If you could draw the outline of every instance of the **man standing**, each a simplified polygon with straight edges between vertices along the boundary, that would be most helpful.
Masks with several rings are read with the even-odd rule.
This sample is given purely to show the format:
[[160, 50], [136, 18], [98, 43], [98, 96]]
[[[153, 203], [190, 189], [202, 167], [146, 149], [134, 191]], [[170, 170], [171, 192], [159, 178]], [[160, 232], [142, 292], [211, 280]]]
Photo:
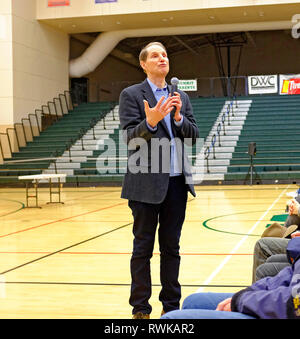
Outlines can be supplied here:
[[[187, 159], [182, 143], [187, 138], [195, 143], [199, 135], [198, 129], [192, 113], [192, 108], [188, 96], [179, 90], [172, 94], [172, 88], [167, 84], [165, 79], [169, 71], [169, 61], [165, 47], [160, 42], [153, 42], [144, 47], [140, 54], [140, 64], [147, 76], [146, 80], [139, 84], [131, 86], [123, 90], [120, 96], [119, 109], [120, 120], [125, 139], [128, 145], [128, 161], [127, 172], [124, 177], [121, 197], [129, 200], [129, 204], [134, 218], [133, 231], [134, 236], [133, 249], [131, 260], [131, 293], [129, 302], [133, 307], [133, 318], [142, 319], [149, 319], [152, 308], [149, 302], [151, 295], [151, 285], [150, 262], [152, 255], [157, 225], [159, 222], [159, 228], [158, 232], [161, 257], [160, 266], [160, 278], [162, 287], [159, 298], [163, 306], [162, 314], [179, 308], [181, 293], [181, 287], [178, 280], [180, 260], [179, 251], [179, 243], [182, 226], [184, 222], [188, 190], [195, 196]], [[164, 147], [167, 139], [169, 147]]]

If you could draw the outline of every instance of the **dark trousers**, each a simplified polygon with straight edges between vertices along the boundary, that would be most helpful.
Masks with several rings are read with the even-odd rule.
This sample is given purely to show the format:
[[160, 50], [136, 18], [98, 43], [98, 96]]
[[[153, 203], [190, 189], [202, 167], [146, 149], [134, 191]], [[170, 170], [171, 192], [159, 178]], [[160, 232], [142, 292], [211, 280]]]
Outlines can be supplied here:
[[181, 231], [185, 216], [187, 197], [187, 189], [183, 175], [176, 177], [170, 177], [168, 191], [166, 196], [163, 202], [159, 204], [151, 204], [134, 201], [129, 201], [129, 207], [131, 208], [134, 219], [133, 230], [134, 238], [133, 247], [133, 251], [131, 259], [131, 275], [132, 279], [131, 288], [130, 303], [133, 307], [133, 314], [140, 312], [150, 314], [152, 309], [149, 300], [151, 296], [151, 285], [150, 260], [152, 256], [157, 226], [159, 222], [158, 236], [160, 252], [160, 277], [162, 288], [159, 297], [165, 312], [178, 309], [181, 296], [181, 287], [178, 279], [180, 262], [179, 247], [179, 243]]

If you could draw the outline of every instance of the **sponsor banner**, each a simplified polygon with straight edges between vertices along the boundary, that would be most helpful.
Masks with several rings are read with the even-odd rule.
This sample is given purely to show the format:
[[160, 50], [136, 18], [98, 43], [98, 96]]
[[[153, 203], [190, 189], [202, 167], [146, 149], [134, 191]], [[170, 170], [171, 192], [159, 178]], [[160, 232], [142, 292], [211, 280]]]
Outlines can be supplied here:
[[276, 75], [256, 75], [252, 76], [248, 76], [248, 93], [251, 94], [261, 94], [278, 93], [278, 76]]
[[178, 89], [182, 90], [183, 91], [197, 91], [197, 80], [179, 80]]
[[119, 0], [95, 0], [95, 3], [107, 3], [116, 2]]
[[280, 82], [279, 80], [280, 86], [279, 94], [284, 95], [289, 95], [300, 94], [300, 74], [296, 74], [292, 75], [281, 75], [279, 76]]
[[62, 6], [69, 6], [70, 4], [70, 0], [48, 0], [48, 5], [49, 7]]

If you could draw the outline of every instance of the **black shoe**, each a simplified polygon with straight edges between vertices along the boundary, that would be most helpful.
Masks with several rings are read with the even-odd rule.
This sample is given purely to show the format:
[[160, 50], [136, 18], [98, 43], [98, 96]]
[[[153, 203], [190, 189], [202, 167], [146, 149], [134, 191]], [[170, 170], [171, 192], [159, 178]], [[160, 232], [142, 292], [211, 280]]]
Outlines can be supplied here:
[[150, 319], [150, 315], [149, 314], [145, 314], [141, 312], [136, 312], [138, 313], [134, 314], [132, 319]]

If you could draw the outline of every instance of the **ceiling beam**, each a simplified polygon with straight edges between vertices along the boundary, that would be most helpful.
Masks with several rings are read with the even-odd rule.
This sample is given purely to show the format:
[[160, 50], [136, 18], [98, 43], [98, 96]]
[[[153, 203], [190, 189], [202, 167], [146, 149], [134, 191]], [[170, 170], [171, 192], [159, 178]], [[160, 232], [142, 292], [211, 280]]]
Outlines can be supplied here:
[[174, 35], [173, 38], [175, 39], [182, 45], [187, 49], [193, 53], [194, 54], [199, 55], [199, 53], [192, 48], [180, 38], [178, 36]]

